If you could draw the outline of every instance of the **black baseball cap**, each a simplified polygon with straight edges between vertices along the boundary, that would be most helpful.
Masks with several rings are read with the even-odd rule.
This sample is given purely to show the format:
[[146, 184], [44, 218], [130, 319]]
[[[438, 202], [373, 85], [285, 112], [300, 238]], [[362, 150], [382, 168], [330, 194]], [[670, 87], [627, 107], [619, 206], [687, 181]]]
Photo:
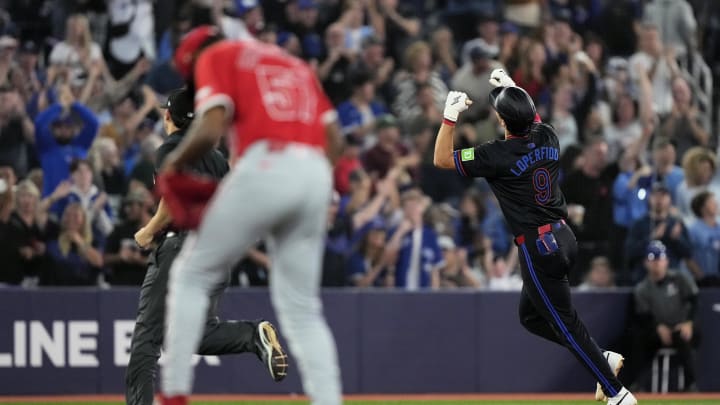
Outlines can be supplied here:
[[533, 100], [525, 90], [519, 87], [498, 87], [492, 90], [489, 95], [489, 99], [490, 103], [504, 121], [507, 128], [510, 133], [516, 135], [528, 135], [537, 113]]
[[170, 92], [166, 101], [159, 107], [168, 110], [172, 120], [177, 126], [182, 128], [188, 125], [194, 118], [194, 100], [192, 94], [185, 88], [180, 88]]

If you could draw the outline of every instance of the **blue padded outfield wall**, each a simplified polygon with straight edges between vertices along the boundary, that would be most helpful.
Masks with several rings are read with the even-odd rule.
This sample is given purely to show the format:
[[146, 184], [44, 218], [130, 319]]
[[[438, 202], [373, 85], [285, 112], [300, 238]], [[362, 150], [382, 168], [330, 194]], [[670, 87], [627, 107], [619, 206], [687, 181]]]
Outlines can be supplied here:
[[[338, 343], [345, 393], [422, 393], [594, 391], [594, 382], [566, 350], [527, 333], [517, 321], [518, 293], [465, 292], [451, 293], [442, 292], [410, 293], [387, 291], [330, 290], [324, 293], [325, 310]], [[47, 289], [34, 291], [3, 289], [0, 293], [0, 394], [69, 394], [122, 393], [125, 367], [139, 290]], [[292, 362], [289, 378], [279, 384], [272, 382], [255, 355], [246, 354], [238, 356], [198, 359], [195, 390], [204, 393], [289, 393], [301, 391], [297, 370]], [[575, 293], [574, 302], [593, 335], [602, 346], [613, 347], [625, 332], [631, 295], [626, 291], [607, 293]], [[701, 292], [700, 307], [703, 341], [699, 351], [699, 387], [705, 391], [720, 391], [720, 289]], [[266, 290], [237, 290], [225, 294], [222, 307], [226, 318], [264, 318], [275, 321]]]

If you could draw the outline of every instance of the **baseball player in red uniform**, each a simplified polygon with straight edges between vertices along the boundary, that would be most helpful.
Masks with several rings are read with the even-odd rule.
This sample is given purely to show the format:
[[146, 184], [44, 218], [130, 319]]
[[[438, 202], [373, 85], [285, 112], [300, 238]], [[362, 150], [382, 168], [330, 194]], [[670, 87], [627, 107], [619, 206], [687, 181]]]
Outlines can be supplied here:
[[174, 57], [177, 69], [195, 89], [195, 123], [175, 151], [167, 157], [163, 170], [166, 174], [181, 170], [184, 165], [212, 148], [230, 128], [234, 134], [231, 147], [235, 158], [231, 171], [222, 182], [208, 206], [198, 230], [189, 237], [171, 270], [169, 287], [165, 362], [162, 379], [163, 405], [186, 405], [193, 378], [191, 357], [198, 345], [207, 308], [209, 290], [227, 275], [226, 270], [241, 258], [258, 237], [267, 236], [271, 254], [270, 291], [272, 303], [299, 368], [305, 391], [315, 404], [336, 405], [341, 403], [341, 385], [335, 343], [324, 317], [319, 293], [321, 261], [327, 212], [331, 197], [331, 167], [328, 159], [333, 157], [340, 139], [336, 123], [336, 113], [308, 65], [277, 47], [254, 41], [223, 41], [216, 28], [206, 26], [195, 29], [183, 38]]

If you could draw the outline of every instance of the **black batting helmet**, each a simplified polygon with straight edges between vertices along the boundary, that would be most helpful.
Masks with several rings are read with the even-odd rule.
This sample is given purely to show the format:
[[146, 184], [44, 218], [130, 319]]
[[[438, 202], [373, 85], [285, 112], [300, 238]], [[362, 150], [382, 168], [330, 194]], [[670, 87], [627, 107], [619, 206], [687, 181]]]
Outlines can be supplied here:
[[526, 91], [519, 87], [497, 87], [491, 91], [489, 97], [490, 103], [504, 121], [507, 129], [511, 134], [524, 136], [528, 134], [535, 119], [536, 113], [536, 109], [533, 100]]

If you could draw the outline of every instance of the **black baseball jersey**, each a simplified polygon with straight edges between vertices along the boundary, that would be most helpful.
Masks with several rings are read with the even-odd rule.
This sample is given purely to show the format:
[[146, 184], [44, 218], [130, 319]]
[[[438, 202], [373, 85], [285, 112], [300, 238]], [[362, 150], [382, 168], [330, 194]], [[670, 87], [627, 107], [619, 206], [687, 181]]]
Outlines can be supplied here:
[[534, 231], [537, 227], [558, 221], [567, 217], [567, 210], [564, 197], [560, 189], [558, 180], [559, 170], [559, 142], [553, 128], [548, 124], [536, 123], [527, 137], [511, 137], [507, 139], [489, 142], [475, 147], [453, 151], [456, 170], [463, 176], [486, 178], [498, 200], [505, 217], [513, 233], [519, 235]]
[[[192, 173], [212, 177], [213, 179], [220, 180], [229, 172], [229, 166], [227, 160], [218, 150], [211, 150], [204, 155], [198, 160], [188, 165], [187, 169]], [[156, 173], [162, 165], [166, 157], [179, 145], [183, 138], [185, 130], [179, 130], [169, 135], [162, 145], [156, 150]]]

